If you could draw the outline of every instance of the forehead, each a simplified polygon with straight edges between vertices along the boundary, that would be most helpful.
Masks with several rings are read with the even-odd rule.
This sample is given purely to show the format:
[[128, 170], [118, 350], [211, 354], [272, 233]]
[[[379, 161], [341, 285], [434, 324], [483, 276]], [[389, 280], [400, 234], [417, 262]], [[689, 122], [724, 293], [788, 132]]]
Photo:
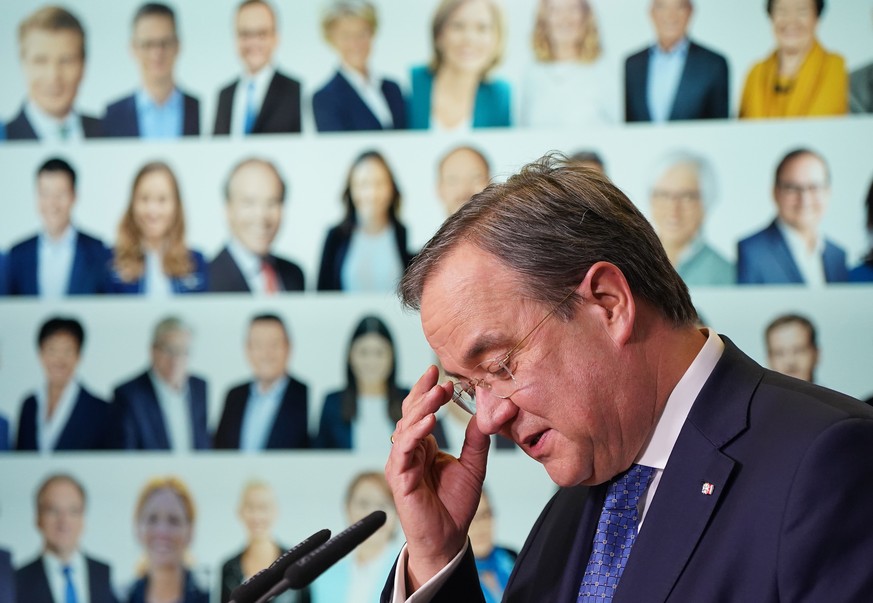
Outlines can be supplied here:
[[486, 165], [482, 158], [476, 153], [469, 149], [459, 149], [451, 153], [443, 162], [441, 170], [444, 176], [464, 171], [480, 170], [485, 171]]
[[679, 185], [684, 186], [697, 187], [699, 183], [697, 168], [691, 163], [684, 162], [674, 164], [668, 167], [664, 171], [658, 180], [658, 184], [662, 186]]
[[71, 55], [82, 56], [84, 42], [81, 35], [75, 31], [67, 29], [55, 29], [31, 28], [21, 37], [21, 49], [23, 54], [38, 54]]
[[49, 504], [55, 505], [65, 503], [74, 504], [81, 504], [83, 501], [81, 493], [77, 487], [69, 481], [64, 479], [54, 481], [45, 487], [39, 499], [40, 507]]
[[260, 320], [255, 322], [250, 326], [249, 333], [250, 338], [255, 339], [269, 339], [278, 338], [285, 339], [285, 334], [281, 325], [277, 322], [273, 320]]
[[152, 34], [158, 33], [175, 32], [174, 22], [169, 16], [158, 14], [145, 15], [139, 18], [134, 25], [134, 33], [138, 35], [149, 33]]
[[517, 275], [494, 256], [468, 243], [462, 243], [444, 257], [436, 270], [425, 283], [421, 301], [421, 319], [425, 336], [446, 370], [451, 373], [474, 366], [483, 359], [514, 344], [522, 313], [529, 310], [534, 304], [521, 297]]
[[243, 26], [254, 27], [264, 27], [273, 28], [273, 16], [272, 12], [266, 5], [259, 3], [254, 3], [246, 6], [240, 9], [237, 14], [237, 25], [241, 27]]
[[50, 187], [54, 188], [61, 187], [71, 190], [73, 189], [72, 179], [69, 173], [61, 171], [43, 171], [37, 175], [37, 188]]
[[800, 341], [806, 341], [810, 338], [810, 334], [806, 326], [798, 322], [790, 322], [781, 325], [773, 329], [770, 334], [771, 343], [776, 344], [781, 343], [785, 344]]
[[239, 168], [232, 177], [229, 186], [231, 192], [238, 194], [258, 194], [267, 191], [278, 195], [280, 184], [279, 180], [274, 171], [264, 164], [258, 163], [250, 163]]
[[825, 165], [821, 159], [815, 155], [808, 153], [804, 153], [793, 158], [786, 163], [783, 169], [781, 176], [783, 179], [789, 176], [794, 177], [814, 177], [827, 175]]

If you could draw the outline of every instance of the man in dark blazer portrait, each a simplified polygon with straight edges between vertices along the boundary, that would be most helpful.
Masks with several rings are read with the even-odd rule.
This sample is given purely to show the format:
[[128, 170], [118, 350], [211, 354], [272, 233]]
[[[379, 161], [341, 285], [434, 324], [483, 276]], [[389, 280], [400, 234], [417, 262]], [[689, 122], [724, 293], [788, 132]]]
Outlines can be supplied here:
[[36, 495], [36, 523], [43, 540], [43, 550], [40, 556], [17, 570], [15, 574], [18, 603], [115, 603], [116, 599], [113, 593], [110, 566], [85, 555], [80, 548], [80, 541], [84, 525], [86, 498], [84, 488], [75, 478], [66, 474], [54, 474], [43, 481]]
[[830, 170], [823, 156], [813, 150], [801, 148], [790, 151], [784, 156], [776, 168], [772, 192], [777, 214], [775, 219], [764, 229], [738, 242], [737, 279], [738, 284], [806, 284], [812, 286], [822, 286], [828, 283], [848, 281], [847, 257], [844, 249], [824, 236], [820, 225], [830, 203], [831, 193]]
[[272, 254], [270, 250], [281, 226], [287, 187], [273, 162], [258, 158], [247, 158], [238, 163], [231, 171], [224, 188], [226, 216], [231, 235], [229, 242], [209, 264], [209, 290], [215, 292], [250, 292], [258, 294], [274, 294], [284, 291], [302, 291], [304, 287], [303, 273], [299, 266], [288, 260]]
[[9, 295], [36, 295], [46, 298], [57, 298], [67, 295], [90, 295], [104, 292], [107, 266], [111, 252], [100, 240], [77, 229], [72, 223], [72, 211], [77, 199], [76, 188], [77, 175], [71, 165], [62, 158], [54, 157], [41, 164], [36, 173], [36, 192], [37, 210], [42, 222], [42, 231], [14, 245], [9, 252], [7, 286]]
[[729, 103], [729, 73], [726, 59], [721, 55], [690, 40], [687, 32], [693, 9], [692, 0], [651, 0], [650, 13], [657, 39], [654, 44], [630, 56], [625, 63], [625, 113], [627, 122], [643, 121], [660, 122], [671, 120], [722, 119], [728, 117]]
[[117, 387], [114, 393], [113, 411], [116, 421], [116, 432], [121, 441], [116, 447], [131, 450], [161, 450], [186, 451], [207, 449], [211, 446], [207, 423], [207, 385], [203, 378], [190, 374], [188, 369], [192, 335], [191, 328], [178, 317], [170, 316], [159, 321], [154, 330], [151, 346], [151, 366], [143, 373]]
[[36, 10], [20, 23], [18, 31], [19, 54], [27, 86], [27, 97], [19, 113], [6, 126], [6, 139], [12, 140], [73, 141], [102, 136], [101, 120], [77, 112], [74, 105], [85, 69], [85, 32], [79, 20], [69, 11], [57, 6], [46, 6]]
[[265, 0], [245, 0], [238, 5], [235, 22], [237, 50], [244, 69], [242, 75], [220, 91], [214, 129], [214, 135], [239, 135], [301, 132], [301, 89], [298, 81], [279, 72], [273, 64], [273, 56], [279, 42], [275, 9]]
[[200, 135], [199, 100], [179, 88], [175, 80], [174, 69], [179, 54], [180, 42], [178, 37], [175, 14], [172, 8], [162, 3], [150, 2], [140, 6], [133, 19], [131, 43], [131, 53], [140, 67], [141, 87], [133, 93], [110, 104], [107, 108], [103, 120], [104, 135], [116, 137], [169, 138]]
[[[505, 591], [504, 602], [631, 603], [873, 601], [873, 575], [852, 561], [873, 556], [870, 510], [873, 500], [873, 410], [854, 398], [762, 368], [721, 334], [695, 324], [697, 317], [688, 289], [670, 263], [651, 225], [635, 205], [605, 177], [548, 157], [491, 186], [448, 219], [407, 270], [399, 287], [404, 306], [419, 309], [424, 334], [451, 380], [439, 384], [436, 366], [428, 367], [403, 403], [403, 417], [396, 425], [385, 471], [407, 541], [385, 587], [382, 601], [404, 601], [409, 595], [435, 602], [484, 602], [467, 534], [485, 478], [490, 434], [502, 433], [542, 466], [559, 488], [542, 511], [519, 554]], [[459, 459], [439, 451], [431, 434], [436, 410], [454, 400], [474, 410]]]
[[250, 322], [246, 342], [246, 353], [253, 375], [253, 380], [231, 388], [227, 394], [219, 424], [213, 439], [215, 448], [254, 451], [269, 449], [293, 449], [309, 447], [308, 424], [308, 386], [287, 374], [292, 349], [290, 336], [281, 318], [273, 314], [263, 314], [254, 317]]

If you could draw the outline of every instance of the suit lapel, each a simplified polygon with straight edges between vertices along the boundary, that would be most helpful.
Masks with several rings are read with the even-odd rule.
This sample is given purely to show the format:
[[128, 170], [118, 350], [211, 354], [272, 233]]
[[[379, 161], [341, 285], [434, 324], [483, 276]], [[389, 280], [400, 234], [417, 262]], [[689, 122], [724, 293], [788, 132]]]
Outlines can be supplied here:
[[158, 449], [170, 449], [170, 444], [167, 432], [166, 419], [163, 415], [160, 405], [157, 399], [157, 393], [150, 377], [147, 375], [144, 381], [145, 389], [145, 406], [143, 409], [143, 422], [147, 426], [145, 436], [150, 433], [155, 437], [152, 446]]
[[689, 43], [688, 49], [685, 62], [676, 91], [670, 112], [670, 120], [682, 119], [687, 114], [684, 99], [689, 98], [689, 91], [693, 84], [702, 80], [704, 75], [699, 73], [696, 48], [694, 44]]
[[644, 597], [646, 601], [657, 602], [666, 601], [697, 547], [718, 505], [720, 498], [728, 489], [735, 462], [720, 450], [746, 429], [750, 401], [764, 371], [735, 347], [727, 338], [722, 336], [725, 346], [724, 353], [695, 401], [675, 444], [614, 598], [614, 603], [630, 603]]
[[779, 266], [786, 276], [789, 282], [803, 283], [804, 280], [793, 258], [786, 242], [774, 221], [768, 229], [773, 260]]

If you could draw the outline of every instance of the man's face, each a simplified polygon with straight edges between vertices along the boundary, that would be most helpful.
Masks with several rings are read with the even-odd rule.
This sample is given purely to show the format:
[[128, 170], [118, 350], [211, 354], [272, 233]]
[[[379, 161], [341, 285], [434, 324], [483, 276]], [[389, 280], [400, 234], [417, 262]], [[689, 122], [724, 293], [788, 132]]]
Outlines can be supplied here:
[[697, 172], [692, 164], [676, 164], [667, 169], [655, 183], [650, 194], [652, 218], [657, 233], [665, 247], [685, 247], [696, 237], [704, 219], [704, 212]]
[[356, 16], [344, 16], [337, 19], [331, 27], [328, 34], [328, 39], [340, 56], [344, 64], [362, 73], [366, 73], [368, 61], [372, 46], [373, 30], [371, 25], [366, 20]]
[[770, 333], [767, 340], [768, 354], [768, 362], [771, 369], [786, 375], [810, 382], [814, 380], [814, 373], [818, 360], [818, 349], [811, 344], [809, 331], [803, 324], [792, 322], [774, 328]]
[[[644, 383], [645, 377], [629, 368], [629, 353], [610, 339], [595, 304], [582, 303], [568, 322], [554, 315], [541, 324], [514, 353], [507, 362], [518, 388], [509, 398], [501, 399], [482, 388], [477, 388], [477, 426], [485, 434], [499, 433], [513, 440], [530, 456], [542, 464], [554, 482], [562, 486], [602, 483], [628, 467], [642, 448], [654, 421], [642, 410], [650, 393], [634, 385], [635, 392], [623, 386], [619, 367], [636, 374], [634, 382]], [[515, 283], [518, 276], [492, 256], [464, 242], [447, 255], [425, 285], [420, 309], [424, 334], [448, 374], [464, 378], [486, 378], [480, 363], [507, 353], [532, 330], [551, 308], [529, 300]]]
[[252, 4], [244, 7], [238, 11], [236, 21], [236, 36], [238, 53], [248, 73], [252, 74], [256, 73], [269, 64], [278, 42], [278, 37], [275, 30], [275, 24], [272, 13], [269, 8], [261, 4]]
[[59, 331], [44, 339], [40, 345], [39, 354], [46, 379], [51, 387], [63, 388], [73, 379], [80, 357], [79, 342], [73, 335], [64, 331]]
[[665, 49], [670, 49], [686, 35], [688, 26], [692, 12], [692, 7], [689, 0], [652, 0], [650, 15], [654, 25], [659, 45]]
[[281, 326], [274, 321], [268, 320], [254, 322], [250, 327], [246, 350], [249, 362], [256, 380], [265, 383], [271, 383], [283, 376], [286, 371], [291, 352], [290, 345]]
[[37, 526], [43, 537], [45, 549], [63, 559], [67, 558], [76, 551], [84, 525], [84, 501], [79, 491], [73, 484], [66, 480], [55, 480], [45, 488], [38, 503]]
[[816, 233], [830, 199], [830, 187], [826, 168], [822, 161], [812, 154], [801, 154], [788, 162], [783, 168], [774, 189], [774, 197], [779, 218], [795, 230], [806, 233]]
[[172, 79], [175, 62], [178, 56], [179, 48], [178, 40], [173, 22], [169, 17], [162, 15], [148, 15], [138, 19], [133, 29], [133, 36], [131, 42], [132, 51], [139, 65], [144, 82], [158, 82]]
[[53, 237], [59, 237], [70, 224], [72, 209], [76, 199], [75, 189], [68, 173], [57, 171], [48, 171], [40, 174], [37, 178], [37, 207], [46, 233]]
[[57, 30], [31, 29], [24, 37], [21, 43], [21, 60], [28, 88], [28, 96], [41, 110], [58, 119], [65, 118], [72, 109], [84, 71], [83, 40], [78, 33], [67, 30]]
[[261, 256], [267, 255], [280, 227], [283, 207], [281, 184], [274, 172], [264, 165], [253, 163], [241, 167], [232, 178], [228, 188], [229, 197], [226, 204], [226, 214], [229, 227], [234, 238], [250, 251]]
[[187, 379], [191, 336], [188, 332], [182, 329], [178, 329], [165, 332], [160, 337], [152, 346], [152, 365], [154, 370], [163, 381], [178, 389], [182, 387]]
[[453, 214], [474, 195], [480, 192], [488, 185], [490, 177], [488, 167], [478, 154], [468, 149], [460, 149], [451, 153], [443, 162], [439, 172], [438, 189], [438, 194], [444, 205], [447, 215]]

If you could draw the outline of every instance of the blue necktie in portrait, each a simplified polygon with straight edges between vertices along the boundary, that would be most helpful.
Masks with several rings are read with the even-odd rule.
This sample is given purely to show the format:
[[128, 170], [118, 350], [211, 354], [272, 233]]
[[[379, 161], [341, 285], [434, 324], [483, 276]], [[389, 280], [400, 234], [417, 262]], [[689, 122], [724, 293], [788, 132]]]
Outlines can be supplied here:
[[244, 129], [245, 134], [248, 134], [252, 132], [257, 115], [257, 108], [255, 105], [255, 85], [254, 81], [249, 81], [247, 85], [246, 102], [246, 107]]
[[630, 469], [610, 484], [598, 524], [590, 557], [581, 584], [577, 603], [607, 603], [611, 602], [626, 564], [636, 537], [639, 516], [638, 505], [640, 498], [647, 488], [654, 472], [654, 468], [641, 465], [633, 465]]
[[72, 569], [68, 564], [62, 568], [65, 580], [65, 599], [64, 603], [78, 603], [78, 600], [72, 579]]

